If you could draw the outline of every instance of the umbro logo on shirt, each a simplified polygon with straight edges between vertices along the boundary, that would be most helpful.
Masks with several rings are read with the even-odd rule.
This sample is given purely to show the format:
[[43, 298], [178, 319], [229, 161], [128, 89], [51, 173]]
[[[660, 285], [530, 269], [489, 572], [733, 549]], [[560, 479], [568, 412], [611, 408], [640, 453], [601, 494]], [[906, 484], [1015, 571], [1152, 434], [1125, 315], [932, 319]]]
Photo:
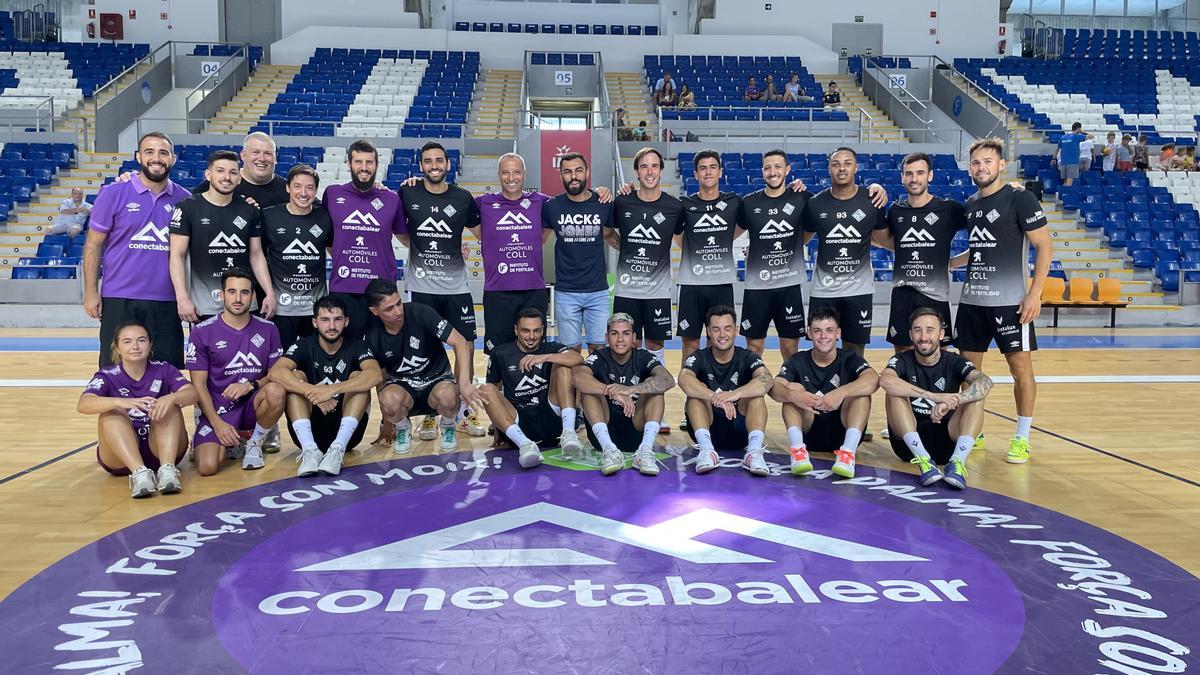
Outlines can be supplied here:
[[310, 242], [293, 239], [291, 243], [283, 250], [283, 254], [299, 254], [320, 255], [320, 251], [314, 243]]
[[127, 212], [132, 213], [139, 213], [141, 206], [138, 202], [130, 202], [126, 204]]
[[935, 237], [926, 230], [909, 228], [904, 234], [901, 239], [901, 241], [906, 243], [911, 242], [933, 242]]
[[497, 221], [497, 224], [502, 225], [530, 225], [531, 223], [530, 219], [521, 213], [508, 211]]

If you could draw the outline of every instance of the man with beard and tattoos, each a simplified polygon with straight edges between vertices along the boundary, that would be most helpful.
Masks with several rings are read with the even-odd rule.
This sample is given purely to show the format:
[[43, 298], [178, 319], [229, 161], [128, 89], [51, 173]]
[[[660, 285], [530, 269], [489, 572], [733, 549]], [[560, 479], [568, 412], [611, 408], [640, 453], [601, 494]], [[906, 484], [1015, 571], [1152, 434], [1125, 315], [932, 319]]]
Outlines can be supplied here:
[[[139, 139], [136, 157], [141, 170], [132, 180], [109, 184], [100, 190], [93, 207], [83, 255], [84, 309], [89, 316], [100, 321], [100, 345], [111, 345], [115, 327], [125, 321], [137, 318], [148, 326], [153, 347], [152, 358], [168, 362], [178, 368], [183, 368], [183, 332], [169, 269], [169, 226], [176, 204], [189, 196], [187, 190], [168, 179], [175, 160], [171, 138], [160, 132], [149, 132]], [[100, 349], [99, 363], [102, 368], [111, 365], [110, 350]], [[104, 264], [104, 281], [102, 289], [99, 282], [102, 259]]]

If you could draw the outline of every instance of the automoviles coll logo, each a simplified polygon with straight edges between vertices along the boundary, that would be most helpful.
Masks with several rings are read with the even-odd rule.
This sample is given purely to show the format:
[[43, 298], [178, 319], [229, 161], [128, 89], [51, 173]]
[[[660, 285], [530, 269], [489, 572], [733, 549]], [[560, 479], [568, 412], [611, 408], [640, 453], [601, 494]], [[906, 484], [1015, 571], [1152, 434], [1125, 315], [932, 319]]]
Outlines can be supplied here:
[[[520, 470], [508, 453], [461, 453], [352, 467], [336, 478], [279, 480], [175, 509], [99, 540], [50, 567], [0, 602], [6, 670], [234, 672], [292, 673], [353, 667], [368, 672], [475, 671], [481, 662], [500, 672], [544, 672], [569, 664], [580, 670], [714, 672], [731, 658], [747, 659], [757, 672], [796, 672], [797, 640], [802, 638], [806, 671], [991, 673], [1051, 669], [1062, 673], [1184, 672], [1189, 662], [1198, 579], [1144, 549], [1080, 521], [979, 490], [953, 494], [916, 486], [911, 477], [860, 467], [860, 477], [845, 481], [822, 469], [805, 479], [792, 479], [785, 466], [773, 465], [774, 478], [757, 481], [732, 467], [698, 477], [674, 457], [655, 481], [628, 471], [606, 479], [596, 471]], [[638, 649], [596, 649], [600, 642], [640, 645]]]

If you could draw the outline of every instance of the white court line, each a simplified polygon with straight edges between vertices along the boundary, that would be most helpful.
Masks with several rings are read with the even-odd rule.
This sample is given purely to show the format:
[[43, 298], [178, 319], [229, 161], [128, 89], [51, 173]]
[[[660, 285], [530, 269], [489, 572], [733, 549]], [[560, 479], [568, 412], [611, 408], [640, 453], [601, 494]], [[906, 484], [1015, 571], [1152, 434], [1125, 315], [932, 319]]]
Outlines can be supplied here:
[[[1200, 375], [1081, 375], [1077, 376], [1067, 375], [1046, 376], [1037, 376], [1037, 384], [1161, 384], [1184, 383], [1200, 383]], [[31, 379], [0, 379], [0, 388], [24, 388], [37, 387], [82, 389], [88, 384], [89, 380]], [[1013, 384], [1012, 376], [997, 376], [991, 377], [996, 384]]]

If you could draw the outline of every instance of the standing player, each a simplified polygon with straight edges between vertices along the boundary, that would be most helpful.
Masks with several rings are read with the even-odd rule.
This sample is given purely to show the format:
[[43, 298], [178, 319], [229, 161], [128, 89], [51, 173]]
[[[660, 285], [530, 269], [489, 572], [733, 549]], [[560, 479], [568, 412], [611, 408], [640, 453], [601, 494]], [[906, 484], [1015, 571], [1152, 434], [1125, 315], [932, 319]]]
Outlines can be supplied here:
[[[406, 454], [411, 451], [411, 428], [408, 418], [412, 415], [441, 414], [441, 451], [453, 451], [457, 446], [455, 418], [462, 400], [474, 407], [481, 404], [480, 397], [473, 384], [473, 364], [466, 340], [429, 306], [413, 302], [403, 303], [395, 282], [389, 279], [374, 279], [368, 285], [366, 291], [371, 313], [379, 319], [379, 324], [371, 328], [366, 337], [369, 348], [385, 371], [385, 379], [380, 390], [379, 400], [383, 416], [396, 427], [393, 449], [396, 454]], [[455, 373], [451, 371], [442, 343], [450, 345], [454, 351]]]
[[188, 447], [181, 407], [195, 404], [197, 399], [196, 390], [177, 368], [166, 362], [151, 360], [152, 345], [149, 330], [137, 321], [126, 321], [115, 328], [110, 357], [114, 364], [95, 373], [80, 398], [77, 408], [80, 413], [98, 415], [97, 462], [111, 475], [129, 475], [132, 497], [137, 498], [151, 496], [154, 492], [175, 493], [183, 490], [176, 465], [186, 454]]
[[277, 310], [272, 319], [280, 333], [281, 344], [290, 347], [299, 338], [313, 334], [313, 304], [328, 293], [325, 269], [326, 251], [332, 241], [332, 225], [328, 212], [313, 206], [319, 186], [319, 176], [312, 167], [300, 164], [289, 169], [286, 186], [289, 197], [288, 202], [261, 210], [262, 234], [274, 294], [277, 301]]
[[733, 345], [737, 335], [736, 317], [732, 306], [718, 306], [710, 309], [705, 318], [708, 345], [685, 359], [679, 378], [679, 385], [687, 397], [685, 410], [690, 434], [700, 448], [695, 467], [698, 474], [716, 469], [720, 459], [715, 446], [726, 450], [744, 448], [743, 468], [755, 475], [766, 476], [769, 472], [763, 454], [764, 429], [767, 417], [765, 397], [772, 389], [772, 379], [761, 357], [750, 350]]
[[224, 311], [196, 326], [190, 333], [186, 360], [202, 414], [198, 420], [193, 442], [194, 456], [199, 474], [206, 476], [215, 474], [226, 451], [240, 443], [239, 432], [253, 431], [246, 443], [242, 466], [245, 471], [264, 467], [262, 438], [283, 414], [286, 391], [277, 383], [271, 382], [266, 374], [282, 353], [276, 327], [269, 321], [250, 314], [253, 292], [250, 274], [241, 268], [230, 268], [220, 276]]
[[[984, 400], [993, 385], [991, 379], [969, 361], [954, 353], [940, 349], [945, 328], [938, 311], [932, 308], [920, 308], [914, 311], [911, 321], [910, 338], [914, 348], [897, 354], [890, 360], [883, 373], [881, 384], [886, 393], [887, 420], [892, 448], [897, 456], [918, 465], [922, 485], [930, 485], [942, 479], [956, 489], [965, 489], [967, 473], [965, 464], [982, 424]], [[937, 464], [946, 465], [944, 475]]]
[[[999, 180], [1006, 168], [1002, 142], [997, 139], [980, 139], [970, 146], [970, 167], [973, 181], [979, 189], [966, 203], [966, 215], [970, 233], [968, 271], [957, 313], [955, 342], [964, 357], [981, 370], [984, 355], [993, 339], [1004, 356], [1014, 380], [1014, 393], [1018, 418], [1016, 433], [1010, 441], [1006, 462], [1025, 463], [1030, 459], [1029, 439], [1036, 396], [1032, 354], [1037, 349], [1033, 321], [1041, 311], [1041, 295], [1052, 257], [1052, 244], [1042, 207], [1034, 193], [1015, 189]], [[1030, 242], [1036, 249], [1033, 277], [1027, 288], [1028, 266], [1027, 247]]]
[[329, 186], [325, 191], [323, 202], [329, 213], [333, 225], [332, 268], [329, 285], [330, 293], [338, 293], [347, 307], [349, 322], [346, 331], [346, 340], [353, 341], [363, 336], [368, 328], [368, 323], [377, 324], [369, 311], [365, 290], [372, 279], [394, 280], [396, 276], [396, 261], [392, 239], [406, 233], [404, 210], [399, 195], [391, 191], [377, 187], [378, 151], [370, 141], [359, 139], [350, 144], [347, 150], [347, 161], [352, 177], [349, 183]]
[[663, 394], [675, 386], [675, 378], [649, 351], [635, 347], [634, 318], [624, 313], [615, 313], [607, 320], [607, 346], [589, 355], [584, 364], [575, 368], [573, 383], [580, 393], [585, 415], [589, 424], [588, 437], [593, 446], [601, 450], [601, 470], [604, 475], [610, 475], [624, 468], [623, 449], [637, 447], [632, 466], [644, 475], [655, 475], [659, 473], [654, 447], [664, 409]]
[[560, 157], [560, 174], [565, 193], [553, 198], [544, 205], [542, 211], [543, 227], [555, 233], [555, 314], [560, 342], [577, 351], [581, 351], [585, 335], [589, 351], [593, 353], [605, 344], [606, 321], [610, 310], [604, 242], [606, 237], [613, 237], [613, 205], [600, 202], [598, 195], [587, 188], [590, 176], [586, 158], [580, 153], [569, 153]]
[[836, 347], [840, 337], [839, 317], [830, 308], [822, 308], [809, 315], [808, 337], [813, 343], [812, 349], [800, 351], [785, 361], [774, 381], [770, 397], [782, 404], [782, 414], [787, 429], [792, 474], [803, 475], [813, 471], [809, 452], [832, 452], [836, 460], [831, 470], [846, 479], [854, 477], [856, 452], [870, 414], [871, 396], [879, 387], [879, 376], [857, 352]]
[[927, 191], [933, 176], [932, 162], [928, 155], [919, 152], [907, 155], [902, 162], [902, 178], [908, 197], [893, 204], [887, 214], [887, 229], [875, 231], [875, 242], [895, 252], [887, 341], [893, 344], [897, 353], [911, 347], [908, 330], [912, 314], [917, 308], [928, 307], [938, 312], [946, 326], [951, 326], [949, 295], [950, 283], [950, 269], [965, 262], [967, 256], [951, 261], [951, 244], [956, 233], [966, 228], [965, 209], [958, 202], [934, 196]]
[[[234, 191], [234, 196], [246, 200], [263, 209], [287, 203], [289, 199], [287, 188], [288, 181], [275, 174], [276, 162], [276, 145], [271, 136], [263, 132], [252, 132], [244, 138], [240, 155], [242, 166], [240, 172], [240, 179]], [[202, 194], [210, 189], [210, 179], [206, 179], [193, 189], [193, 194]]]
[[844, 347], [862, 355], [870, 337], [873, 310], [874, 276], [870, 255], [872, 230], [886, 228], [882, 210], [874, 205], [866, 190], [856, 185], [857, 155], [853, 149], [842, 146], [829, 155], [829, 170], [832, 186], [811, 198], [805, 211], [804, 245], [815, 235], [819, 238], [809, 309], [810, 314], [819, 308], [832, 307], [842, 319], [841, 326]]
[[486, 383], [480, 390], [488, 416], [518, 448], [520, 466], [530, 468], [542, 463], [542, 455], [539, 446], [558, 443], [564, 456], [575, 457], [582, 449], [575, 431], [575, 394], [572, 384], [572, 369], [583, 364], [582, 356], [560, 343], [544, 340], [545, 316], [534, 307], [520, 310], [514, 329], [516, 340], [495, 347], [490, 356]]
[[[168, 179], [175, 160], [171, 138], [160, 132], [150, 132], [139, 138], [137, 156], [141, 172], [130, 181], [103, 186], [93, 207], [83, 255], [84, 309], [89, 316], [100, 321], [100, 345], [112, 344], [115, 326], [136, 316], [149, 328], [154, 350], [152, 358], [165, 361], [179, 368], [183, 368], [183, 333], [169, 270], [169, 226], [176, 204], [188, 197], [187, 190]], [[98, 361], [101, 367], [111, 365], [111, 353], [101, 348]], [[104, 282], [102, 290], [99, 283], [102, 258], [104, 263]]]
[[[445, 181], [450, 168], [445, 148], [439, 143], [431, 141], [420, 147], [419, 158], [423, 178], [419, 181], [408, 181], [400, 190], [401, 199], [406, 208], [405, 220], [413, 224], [400, 240], [409, 250], [406, 278], [412, 301], [430, 306], [441, 316], [467, 341], [472, 359], [477, 335], [474, 302], [468, 286], [462, 243], [463, 231], [469, 228], [478, 239], [480, 219], [478, 205], [469, 191]], [[482, 436], [486, 432], [473, 411], [465, 411], [460, 428], [473, 436]], [[419, 435], [422, 440], [431, 440], [437, 436], [436, 425], [432, 417], [427, 417], [422, 423]]]
[[383, 381], [382, 371], [364, 340], [348, 342], [342, 338], [347, 322], [344, 304], [336, 296], [326, 296], [317, 300], [313, 307], [311, 319], [315, 332], [292, 344], [270, 370], [270, 379], [287, 391], [286, 409], [293, 441], [300, 447], [298, 476], [309, 476], [318, 472], [338, 476], [346, 452], [353, 449], [361, 441], [367, 420], [371, 389]]
[[210, 156], [205, 174], [211, 186], [205, 193], [193, 196], [177, 205], [171, 221], [170, 272], [181, 320], [198, 323], [220, 312], [223, 306], [221, 275], [226, 269], [251, 267], [266, 293], [262, 303], [263, 313], [268, 319], [274, 312], [276, 302], [261, 242], [261, 218], [259, 209], [232, 195], [240, 178], [236, 154], [230, 151], [217, 151]]

